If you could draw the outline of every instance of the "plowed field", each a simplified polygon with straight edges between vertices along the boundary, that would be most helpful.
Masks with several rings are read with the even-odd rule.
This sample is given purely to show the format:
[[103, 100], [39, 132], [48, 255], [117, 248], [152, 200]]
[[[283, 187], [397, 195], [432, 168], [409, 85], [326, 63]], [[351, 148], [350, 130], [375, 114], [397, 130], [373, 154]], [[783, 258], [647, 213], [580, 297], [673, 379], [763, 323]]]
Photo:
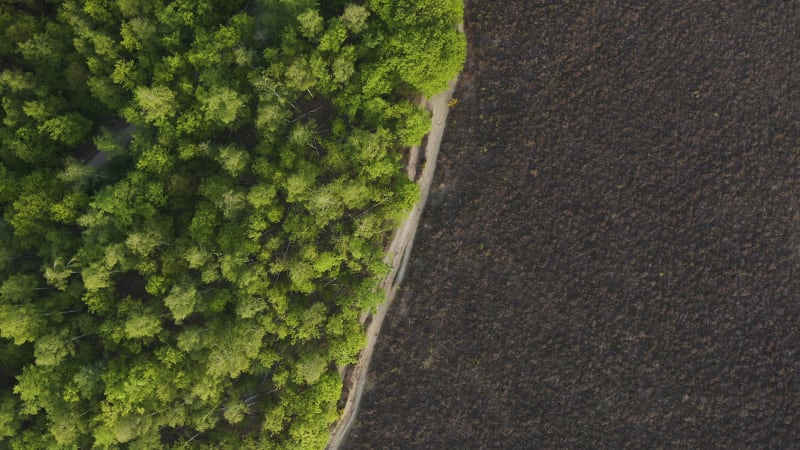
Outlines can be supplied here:
[[800, 439], [800, 1], [468, 1], [465, 24], [470, 50], [442, 147], [439, 172], [418, 236], [404, 289], [389, 312], [369, 375], [368, 391], [346, 448], [685, 448], [795, 447]]

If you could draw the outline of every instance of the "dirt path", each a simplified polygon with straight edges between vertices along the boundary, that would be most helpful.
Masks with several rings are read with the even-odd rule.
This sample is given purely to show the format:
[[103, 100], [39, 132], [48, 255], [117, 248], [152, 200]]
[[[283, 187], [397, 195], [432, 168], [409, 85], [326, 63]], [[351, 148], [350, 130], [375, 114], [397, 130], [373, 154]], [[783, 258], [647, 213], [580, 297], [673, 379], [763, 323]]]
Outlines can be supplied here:
[[[436, 167], [436, 163], [449, 109], [448, 105], [458, 80], [452, 80], [447, 91], [440, 93], [425, 101], [424, 106], [432, 112], [432, 127], [427, 137], [424, 154], [425, 158], [424, 166], [417, 182], [420, 187], [421, 195], [420, 199], [402, 225], [395, 233], [390, 243], [387, 253], [387, 260], [393, 268], [381, 285], [386, 292], [386, 301], [379, 306], [367, 329], [367, 345], [361, 353], [358, 361], [345, 381], [349, 394], [340, 420], [333, 431], [327, 449], [336, 450], [340, 448], [357, 414], [375, 346], [386, 315], [405, 275], [407, 265], [422, 212], [428, 199]], [[407, 172], [410, 178], [414, 179], [417, 172], [419, 148], [411, 149], [412, 156], [409, 161]]]
[[[126, 124], [125, 126], [115, 131], [115, 139], [118, 144], [123, 147], [131, 143], [132, 137], [136, 130], [136, 126], [132, 124]], [[89, 167], [96, 169], [101, 169], [109, 160], [109, 156], [106, 152], [98, 151], [92, 144], [93, 152], [90, 158], [84, 163]]]

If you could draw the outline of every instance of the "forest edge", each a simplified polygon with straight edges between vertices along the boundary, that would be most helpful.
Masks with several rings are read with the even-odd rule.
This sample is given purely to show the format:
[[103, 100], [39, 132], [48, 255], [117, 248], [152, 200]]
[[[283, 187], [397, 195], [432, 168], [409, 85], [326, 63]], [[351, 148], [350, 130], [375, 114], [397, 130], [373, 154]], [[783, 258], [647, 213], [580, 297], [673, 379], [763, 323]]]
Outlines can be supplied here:
[[[348, 393], [340, 419], [332, 427], [331, 437], [326, 450], [339, 450], [355, 420], [366, 382], [367, 376], [377, 340], [387, 312], [404, 278], [419, 222], [430, 192], [439, 151], [453, 94], [458, 80], [457, 76], [448, 82], [448, 89], [427, 99], [421, 99], [419, 104], [432, 112], [432, 127], [425, 140], [424, 160], [421, 175], [415, 180], [420, 189], [420, 198], [399, 228], [395, 231], [387, 248], [386, 261], [392, 268], [381, 283], [381, 287], [385, 292], [385, 301], [378, 306], [374, 314], [364, 313], [360, 320], [365, 324], [369, 321], [366, 330], [366, 345], [359, 355], [357, 363], [351, 368], [342, 368], [344, 391]], [[413, 147], [410, 151], [410, 157], [407, 166], [409, 176], [413, 181], [418, 170], [418, 159], [419, 147]], [[464, 33], [463, 24], [459, 26], [459, 32]]]

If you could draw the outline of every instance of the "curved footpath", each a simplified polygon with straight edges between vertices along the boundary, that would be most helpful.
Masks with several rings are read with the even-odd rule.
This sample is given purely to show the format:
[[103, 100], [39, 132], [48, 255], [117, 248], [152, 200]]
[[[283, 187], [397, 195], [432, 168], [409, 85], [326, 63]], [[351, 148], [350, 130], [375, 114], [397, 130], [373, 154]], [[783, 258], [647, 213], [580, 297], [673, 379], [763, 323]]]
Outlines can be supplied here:
[[[417, 181], [421, 191], [420, 200], [414, 207], [407, 218], [393, 236], [387, 251], [386, 261], [391, 264], [392, 269], [381, 284], [386, 293], [386, 299], [377, 309], [376, 313], [371, 316], [365, 314], [362, 318], [362, 324], [371, 318], [367, 331], [367, 343], [352, 371], [347, 374], [344, 383], [348, 394], [341, 418], [334, 428], [327, 448], [331, 450], [339, 449], [355, 419], [364, 389], [367, 374], [377, 340], [387, 312], [403, 280], [421, 215], [429, 195], [449, 108], [450, 103], [458, 78], [450, 81], [447, 90], [421, 102], [427, 108], [432, 112], [432, 127], [427, 137], [422, 172]], [[411, 148], [407, 171], [410, 179], [415, 179], [418, 165], [419, 147]]]

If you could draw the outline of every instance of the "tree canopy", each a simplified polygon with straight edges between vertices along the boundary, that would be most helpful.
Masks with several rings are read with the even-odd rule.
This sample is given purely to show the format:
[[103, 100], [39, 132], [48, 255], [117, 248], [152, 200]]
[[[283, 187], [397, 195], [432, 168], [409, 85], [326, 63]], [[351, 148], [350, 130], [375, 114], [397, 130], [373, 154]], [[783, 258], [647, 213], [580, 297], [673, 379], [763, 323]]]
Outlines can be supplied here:
[[463, 10], [459, 1], [405, 0], [401, 1], [225, 0], [0, 0], [0, 368], [0, 446], [13, 449], [130, 448], [322, 448], [338, 412], [342, 384], [336, 368], [354, 362], [366, 339], [357, 317], [383, 300], [376, 283], [387, 270], [382, 253], [384, 239], [414, 203], [419, 192], [401, 171], [402, 149], [419, 142], [429, 129], [429, 113], [408, 101], [411, 93], [431, 94], [444, 88], [463, 63], [466, 43], [456, 29]]

